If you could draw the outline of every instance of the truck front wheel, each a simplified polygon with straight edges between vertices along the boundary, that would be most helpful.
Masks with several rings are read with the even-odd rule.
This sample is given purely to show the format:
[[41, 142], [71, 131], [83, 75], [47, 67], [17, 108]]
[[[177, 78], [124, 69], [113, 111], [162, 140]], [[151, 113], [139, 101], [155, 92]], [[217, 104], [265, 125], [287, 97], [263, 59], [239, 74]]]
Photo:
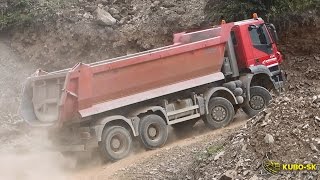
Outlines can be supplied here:
[[234, 113], [235, 114], [233, 105], [227, 99], [220, 97], [215, 97], [211, 98], [208, 104], [208, 110], [207, 114], [203, 117], [204, 122], [209, 128], [214, 129], [220, 128], [225, 126], [229, 124], [234, 117]]
[[102, 156], [106, 159], [113, 161], [116, 161], [122, 159], [128, 155], [130, 153], [132, 145], [132, 139], [130, 133], [126, 128], [119, 126], [111, 126], [106, 128], [103, 132], [102, 136], [102, 140], [100, 144], [100, 148]]
[[245, 101], [245, 103], [243, 107], [242, 108], [245, 113], [249, 116], [252, 117], [254, 116], [264, 109], [269, 104], [272, 99], [272, 97], [269, 91], [263, 87], [259, 86], [254, 86], [250, 88], [250, 101]]
[[154, 149], [162, 146], [165, 144], [168, 137], [168, 128], [165, 122], [162, 117], [159, 116], [154, 114], [144, 116], [140, 121], [139, 126], [139, 136], [142, 142], [147, 149]]

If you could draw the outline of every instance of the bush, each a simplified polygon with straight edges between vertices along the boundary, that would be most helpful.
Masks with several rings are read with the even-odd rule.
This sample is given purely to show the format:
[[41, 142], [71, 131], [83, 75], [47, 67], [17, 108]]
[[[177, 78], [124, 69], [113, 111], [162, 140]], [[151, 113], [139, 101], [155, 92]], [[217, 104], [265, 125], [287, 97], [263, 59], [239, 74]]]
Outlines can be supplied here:
[[216, 20], [220, 18], [223, 18], [228, 21], [236, 21], [244, 19], [251, 18], [252, 17], [252, 13], [256, 12], [261, 16], [267, 19], [278, 16], [282, 16], [288, 14], [298, 14], [305, 11], [310, 9], [314, 9], [319, 10], [320, 6], [320, 0], [248, 0], [226, 0], [218, 2], [217, 0], [209, 0], [206, 8], [205, 9], [207, 15], [207, 19], [213, 21], [211, 20]]
[[60, 5], [62, 0], [47, 0], [43, 1], [43, 0], [41, 2], [37, 0], [7, 0], [7, 2], [3, 3], [0, 7], [1, 7], [0, 22], [0, 30], [1, 30], [12, 27], [13, 26], [26, 26], [32, 24], [30, 23], [42, 22], [47, 20], [55, 16], [55, 9], [57, 9]]

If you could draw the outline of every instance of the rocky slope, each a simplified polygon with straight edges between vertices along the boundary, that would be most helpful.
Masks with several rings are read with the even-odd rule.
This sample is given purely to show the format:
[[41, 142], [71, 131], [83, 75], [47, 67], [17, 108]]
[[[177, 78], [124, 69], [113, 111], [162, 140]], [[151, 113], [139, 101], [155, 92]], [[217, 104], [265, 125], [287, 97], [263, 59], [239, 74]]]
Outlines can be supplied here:
[[[76, 0], [63, 2], [59, 2], [48, 0], [41, 1], [37, 0], [32, 0], [39, 3], [34, 5], [33, 9], [49, 9], [44, 15], [40, 22], [36, 22], [30, 26], [24, 26], [19, 28], [15, 28], [10, 31], [12, 35], [12, 46], [27, 60], [48, 71], [74, 66], [79, 61], [88, 63], [141, 51], [171, 44], [173, 34], [182, 31], [192, 31], [207, 28], [214, 24], [218, 24], [220, 20], [221, 12], [220, 6], [225, 6], [224, 1], [214, 0], [175, 0], [171, 1], [167, 0], [160, 1], [154, 0], [114, 0], [110, 1], [104, 0]], [[318, 9], [300, 14], [291, 15], [269, 19], [277, 26], [284, 44], [290, 43], [290, 47], [287, 48], [290, 53], [304, 54], [316, 53], [319, 49], [319, 31], [314, 30], [319, 26]], [[245, 12], [250, 16], [251, 12]]]
[[162, 46], [167, 45], [172, 43], [172, 33], [188, 30], [210, 25], [208, 23], [203, 25], [205, 17], [204, 10], [206, 4], [205, 0], [198, 1], [194, 0], [189, 1], [185, 0], [164, 1], [146, 0], [148, 1], [134, 0], [116, 0], [112, 1], [100, 0], [80, 0], [77, 2], [69, 3], [62, 7], [55, 9], [56, 14], [53, 19], [48, 19], [46, 23], [14, 31], [12, 45], [21, 54], [28, 60], [47, 70], [70, 67], [79, 61], [86, 62], [91, 62]]

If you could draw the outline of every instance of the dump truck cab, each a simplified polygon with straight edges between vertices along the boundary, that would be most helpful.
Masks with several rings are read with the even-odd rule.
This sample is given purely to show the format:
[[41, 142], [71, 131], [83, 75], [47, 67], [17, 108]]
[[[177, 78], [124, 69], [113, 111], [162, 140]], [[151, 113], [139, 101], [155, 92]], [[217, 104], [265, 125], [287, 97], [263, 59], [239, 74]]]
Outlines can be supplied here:
[[270, 66], [282, 63], [282, 57], [276, 46], [276, 40], [272, 36], [267, 26], [262, 19], [258, 18], [260, 19], [254, 20], [254, 19], [247, 22], [246, 21], [235, 23], [235, 25], [232, 29], [231, 34], [232, 40], [236, 53], [237, 57], [237, 61], [239, 66], [240, 71], [249, 68], [253, 66], [261, 65]]
[[[256, 75], [253, 79], [252, 86], [257, 85], [261, 85], [269, 90], [274, 89], [278, 91], [282, 87], [284, 79], [284, 73], [280, 69], [279, 65], [282, 63], [283, 59], [282, 55], [277, 47], [278, 38], [276, 30], [273, 24], [265, 23], [263, 19], [259, 18], [255, 14], [253, 19], [236, 22], [235, 21], [234, 26], [231, 31], [231, 36], [232, 42], [236, 56], [238, 68], [240, 73], [245, 73], [250, 72]], [[268, 83], [266, 80], [262, 80], [261, 76], [270, 76]]]

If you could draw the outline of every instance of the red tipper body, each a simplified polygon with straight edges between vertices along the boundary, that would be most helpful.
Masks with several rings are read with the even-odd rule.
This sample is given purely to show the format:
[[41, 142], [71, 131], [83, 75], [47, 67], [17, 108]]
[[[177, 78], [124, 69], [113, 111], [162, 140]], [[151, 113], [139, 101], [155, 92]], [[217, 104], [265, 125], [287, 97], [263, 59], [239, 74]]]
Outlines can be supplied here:
[[[146, 91], [182, 81], [215, 73], [220, 72], [223, 60], [225, 44], [230, 35], [230, 31], [234, 24], [226, 24], [216, 28], [193, 33], [182, 33], [175, 35], [175, 40], [174, 45], [165, 47], [151, 52], [121, 59], [111, 62], [100, 63], [96, 65], [79, 64], [69, 71], [66, 78], [65, 85], [59, 109], [59, 122], [67, 121], [78, 113], [82, 117], [88, 116], [116, 108], [117, 104], [113, 103], [111, 108], [106, 102]], [[106, 106], [95, 107], [99, 103], [106, 103]]]

